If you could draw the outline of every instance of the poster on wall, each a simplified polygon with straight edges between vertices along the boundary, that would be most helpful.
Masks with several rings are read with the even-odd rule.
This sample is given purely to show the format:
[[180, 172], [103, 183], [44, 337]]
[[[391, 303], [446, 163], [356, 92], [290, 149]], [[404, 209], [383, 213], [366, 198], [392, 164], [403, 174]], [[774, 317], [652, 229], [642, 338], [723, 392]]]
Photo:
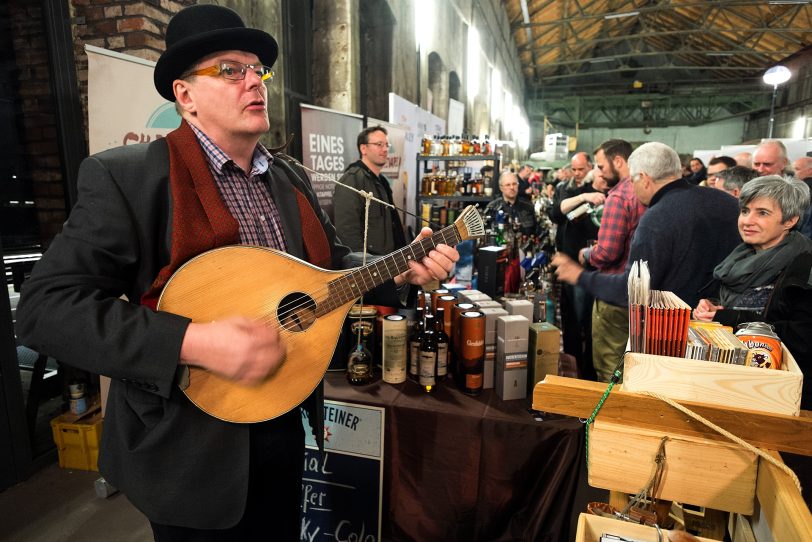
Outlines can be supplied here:
[[[382, 126], [388, 132], [389, 150], [387, 162], [380, 172], [389, 180], [393, 195], [393, 203], [397, 208], [405, 211], [407, 207], [407, 188], [410, 176], [408, 167], [404, 167], [404, 150], [405, 138], [408, 131], [407, 127], [369, 117], [367, 121], [367, 127]], [[402, 224], [406, 224], [406, 213], [399, 210]]]
[[336, 188], [335, 181], [339, 180], [347, 166], [358, 159], [356, 144], [357, 137], [363, 126], [361, 116], [313, 106], [301, 103], [302, 143], [303, 164], [318, 173], [309, 172], [310, 179], [321, 206], [332, 220], [333, 216], [332, 198]]
[[[415, 213], [417, 192], [416, 188], [419, 181], [416, 159], [422, 137], [426, 134], [432, 135], [445, 133], [446, 125], [445, 121], [394, 93], [389, 93], [389, 122], [403, 126], [408, 130], [404, 135], [404, 147], [403, 151], [404, 163], [403, 167], [408, 173], [408, 179], [406, 199], [407, 209], [410, 213]], [[416, 229], [416, 220], [409, 215], [404, 223]]]
[[181, 120], [172, 103], [161, 97], [154, 88], [153, 79], [154, 62], [90, 45], [85, 45], [88, 61], [88, 122], [90, 154], [123, 145], [148, 142], [165, 136], [180, 125]]
[[381, 526], [385, 408], [328, 400], [324, 400], [324, 453], [319, 452], [303, 408], [302, 415], [307, 437], [303, 472], [300, 539], [312, 542], [329, 541], [380, 542]]

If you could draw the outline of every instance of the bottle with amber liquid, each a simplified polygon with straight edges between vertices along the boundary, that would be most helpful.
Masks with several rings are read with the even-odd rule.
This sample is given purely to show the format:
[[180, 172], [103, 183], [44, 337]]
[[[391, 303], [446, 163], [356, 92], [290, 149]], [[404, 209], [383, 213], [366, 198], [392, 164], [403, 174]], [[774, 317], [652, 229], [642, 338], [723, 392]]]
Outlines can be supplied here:
[[430, 135], [425, 134], [421, 142], [421, 154], [425, 156], [431, 155], [432, 149], [432, 140]]
[[485, 135], [484, 140], [481, 147], [481, 154], [486, 155], [491, 155], [492, 153], [492, 147], [490, 142], [489, 141], [489, 135]]
[[373, 362], [371, 353], [360, 341], [350, 354], [348, 359], [347, 372], [347, 376], [348, 382], [352, 385], [364, 385], [372, 383], [375, 379]]
[[419, 306], [416, 308], [415, 321], [412, 327], [411, 334], [409, 338], [409, 377], [416, 381], [418, 380], [419, 370], [420, 349], [424, 326], [424, 318], [425, 308]]
[[418, 382], [422, 389], [427, 393], [431, 393], [435, 390], [437, 382], [437, 345], [436, 334], [434, 330], [436, 327], [434, 315], [428, 314], [425, 317], [425, 321], [419, 353], [419, 373]]
[[435, 335], [437, 347], [437, 368], [436, 373], [438, 381], [441, 381], [447, 377], [449, 364], [449, 337], [445, 330], [445, 309], [442, 307], [438, 307], [435, 312], [435, 318], [436, 322], [435, 331]]

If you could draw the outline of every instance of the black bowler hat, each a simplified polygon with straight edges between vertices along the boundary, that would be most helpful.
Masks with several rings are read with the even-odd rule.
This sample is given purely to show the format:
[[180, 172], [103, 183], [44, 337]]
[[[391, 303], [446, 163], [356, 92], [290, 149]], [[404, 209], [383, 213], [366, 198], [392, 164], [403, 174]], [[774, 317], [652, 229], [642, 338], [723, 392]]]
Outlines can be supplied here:
[[173, 81], [198, 60], [211, 53], [226, 50], [239, 50], [256, 54], [261, 63], [269, 67], [273, 65], [278, 55], [278, 44], [271, 35], [261, 30], [246, 27], [242, 19], [235, 11], [221, 6], [205, 4], [187, 7], [172, 17], [168, 25], [166, 35], [166, 50], [159, 59], [154, 70], [154, 84], [160, 95], [170, 101], [175, 101], [172, 86]]

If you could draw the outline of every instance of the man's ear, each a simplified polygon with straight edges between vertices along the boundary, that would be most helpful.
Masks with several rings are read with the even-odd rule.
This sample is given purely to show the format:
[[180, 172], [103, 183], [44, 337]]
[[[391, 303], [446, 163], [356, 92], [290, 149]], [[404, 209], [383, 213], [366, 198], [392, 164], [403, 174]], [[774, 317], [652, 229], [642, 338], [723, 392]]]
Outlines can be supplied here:
[[187, 81], [178, 79], [173, 82], [173, 92], [175, 96], [177, 105], [181, 110], [191, 114], [196, 114], [196, 107], [194, 99], [191, 92], [191, 87]]

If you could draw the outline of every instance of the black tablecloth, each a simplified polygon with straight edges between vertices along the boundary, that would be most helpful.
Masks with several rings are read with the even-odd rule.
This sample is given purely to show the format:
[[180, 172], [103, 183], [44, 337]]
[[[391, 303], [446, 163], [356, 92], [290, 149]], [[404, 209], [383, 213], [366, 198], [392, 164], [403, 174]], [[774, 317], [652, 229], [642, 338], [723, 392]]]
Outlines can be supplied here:
[[567, 540], [573, 499], [577, 488], [580, 462], [583, 458], [583, 426], [575, 419], [546, 415], [541, 422], [529, 412], [530, 399], [503, 401], [491, 390], [485, 390], [479, 397], [470, 397], [458, 391], [451, 382], [440, 385], [433, 394], [426, 394], [414, 382], [392, 385], [381, 382], [361, 387], [350, 387], [342, 373], [329, 373], [325, 379], [325, 398], [386, 407], [383, 513], [383, 536], [385, 540], [413, 540], [422, 542], [458, 540], [471, 541], [544, 541], [557, 542]]

